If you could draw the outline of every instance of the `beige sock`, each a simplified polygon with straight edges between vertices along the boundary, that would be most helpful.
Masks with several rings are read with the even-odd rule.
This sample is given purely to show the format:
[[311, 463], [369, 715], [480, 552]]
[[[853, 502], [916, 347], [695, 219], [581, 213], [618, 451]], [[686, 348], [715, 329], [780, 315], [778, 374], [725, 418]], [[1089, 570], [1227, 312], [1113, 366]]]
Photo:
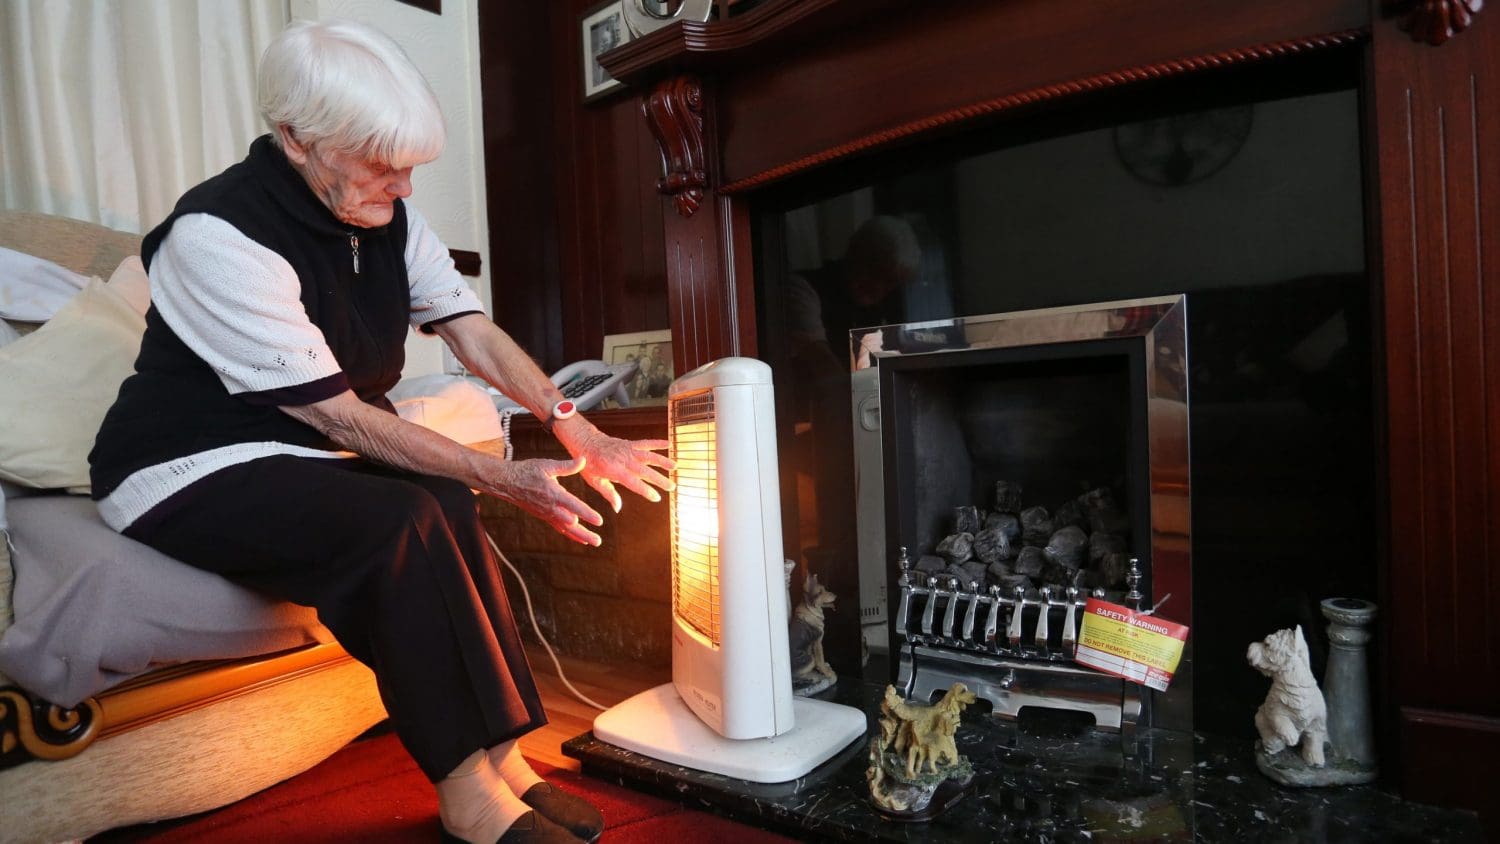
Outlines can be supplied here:
[[494, 769], [509, 787], [515, 795], [523, 795], [533, 786], [544, 781], [529, 765], [520, 752], [517, 741], [513, 740], [493, 747], [488, 750], [488, 757]]
[[493, 844], [521, 816], [532, 809], [520, 800], [486, 761], [486, 753], [481, 749], [465, 759], [443, 780], [436, 784], [442, 825], [451, 834], [473, 844]]

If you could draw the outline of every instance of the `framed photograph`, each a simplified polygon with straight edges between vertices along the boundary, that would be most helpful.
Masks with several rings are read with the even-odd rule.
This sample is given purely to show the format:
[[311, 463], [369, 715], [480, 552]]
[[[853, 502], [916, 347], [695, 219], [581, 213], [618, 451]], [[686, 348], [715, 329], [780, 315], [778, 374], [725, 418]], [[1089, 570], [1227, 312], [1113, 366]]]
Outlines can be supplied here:
[[667, 390], [674, 378], [670, 329], [605, 336], [602, 357], [607, 363], [615, 364], [639, 361], [641, 366], [636, 378], [627, 386], [632, 406], [665, 405]]
[[588, 102], [602, 97], [621, 87], [622, 83], [610, 76], [597, 60], [599, 55], [630, 40], [630, 33], [625, 23], [622, 0], [611, 0], [587, 12], [581, 19], [582, 64], [584, 101]]

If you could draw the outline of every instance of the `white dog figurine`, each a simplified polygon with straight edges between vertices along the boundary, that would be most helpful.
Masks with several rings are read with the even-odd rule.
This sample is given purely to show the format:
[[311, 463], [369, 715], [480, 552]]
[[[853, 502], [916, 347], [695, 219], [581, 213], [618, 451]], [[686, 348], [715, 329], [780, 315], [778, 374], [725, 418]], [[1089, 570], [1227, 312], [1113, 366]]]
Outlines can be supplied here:
[[1274, 680], [1266, 698], [1255, 714], [1254, 722], [1261, 738], [1265, 755], [1272, 758], [1284, 749], [1299, 745], [1303, 762], [1310, 767], [1325, 766], [1324, 746], [1327, 736], [1325, 700], [1311, 672], [1306, 642], [1299, 624], [1294, 630], [1284, 629], [1271, 634], [1262, 642], [1251, 644], [1246, 655], [1250, 665]]

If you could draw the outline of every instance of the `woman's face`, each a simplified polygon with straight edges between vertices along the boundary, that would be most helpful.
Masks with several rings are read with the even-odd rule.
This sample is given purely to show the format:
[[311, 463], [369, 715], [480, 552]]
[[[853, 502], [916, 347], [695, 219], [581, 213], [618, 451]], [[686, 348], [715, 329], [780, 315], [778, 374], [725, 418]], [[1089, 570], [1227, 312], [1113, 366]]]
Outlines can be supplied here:
[[411, 176], [414, 168], [395, 169], [386, 164], [357, 155], [339, 152], [323, 153], [313, 150], [301, 172], [315, 193], [339, 220], [354, 226], [366, 228], [387, 225], [394, 216], [394, 199], [410, 197], [412, 191]]
[[288, 130], [282, 136], [284, 150], [289, 160], [323, 203], [341, 222], [364, 228], [387, 225], [394, 216], [394, 199], [409, 197], [412, 192], [412, 167], [397, 169], [362, 155], [319, 149], [316, 145], [300, 143]]

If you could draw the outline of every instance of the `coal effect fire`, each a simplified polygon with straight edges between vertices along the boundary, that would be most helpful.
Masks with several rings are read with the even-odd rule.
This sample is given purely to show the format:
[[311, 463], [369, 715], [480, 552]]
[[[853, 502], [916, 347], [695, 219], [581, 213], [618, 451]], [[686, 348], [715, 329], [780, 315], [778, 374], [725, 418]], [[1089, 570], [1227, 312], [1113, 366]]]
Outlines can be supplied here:
[[984, 511], [973, 504], [954, 508], [951, 533], [916, 561], [915, 568], [926, 576], [957, 578], [964, 586], [973, 583], [982, 591], [993, 584], [1009, 595], [1020, 586], [1030, 600], [1039, 596], [1041, 587], [1052, 586], [1056, 593], [1071, 586], [1085, 592], [1101, 589], [1117, 592], [1125, 588], [1130, 559], [1128, 518], [1108, 487], [1096, 487], [1049, 510], [1042, 505], [1023, 506], [1023, 486], [1016, 481], [996, 481], [992, 507]]

